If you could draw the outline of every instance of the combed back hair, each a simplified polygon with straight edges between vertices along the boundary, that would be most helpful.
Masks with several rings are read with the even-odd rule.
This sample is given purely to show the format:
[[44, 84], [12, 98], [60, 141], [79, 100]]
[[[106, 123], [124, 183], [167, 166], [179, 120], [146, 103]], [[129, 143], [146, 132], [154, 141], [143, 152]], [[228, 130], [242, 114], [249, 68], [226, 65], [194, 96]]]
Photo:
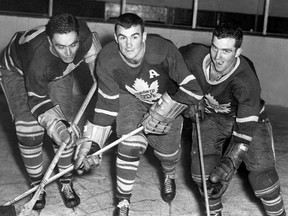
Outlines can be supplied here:
[[237, 49], [241, 47], [243, 39], [243, 32], [240, 26], [233, 23], [221, 23], [220, 25], [216, 26], [213, 32], [213, 38], [215, 35], [218, 39], [227, 38], [233, 38], [236, 40], [235, 44], [235, 48]]
[[143, 34], [144, 30], [144, 22], [142, 18], [141, 18], [137, 15], [133, 13], [124, 13], [117, 18], [114, 29], [115, 33], [117, 32], [117, 28], [118, 26], [122, 26], [123, 28], [128, 29], [134, 26], [140, 25], [141, 27], [141, 31]]
[[49, 38], [52, 39], [54, 34], [57, 33], [62, 34], [66, 34], [71, 32], [74, 31], [79, 35], [79, 23], [77, 18], [72, 15], [68, 13], [63, 13], [51, 17], [49, 21], [46, 25], [46, 32]]

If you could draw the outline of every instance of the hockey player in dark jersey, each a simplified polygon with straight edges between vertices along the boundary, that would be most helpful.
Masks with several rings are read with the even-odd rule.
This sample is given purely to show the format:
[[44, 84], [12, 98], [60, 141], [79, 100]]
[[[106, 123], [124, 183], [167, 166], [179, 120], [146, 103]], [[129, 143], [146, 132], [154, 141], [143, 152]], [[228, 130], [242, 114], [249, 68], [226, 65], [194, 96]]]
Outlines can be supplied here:
[[98, 99], [96, 103], [94, 119], [87, 122], [83, 136], [93, 140], [93, 144], [88, 142], [81, 146], [75, 166], [77, 169], [83, 163], [89, 170], [89, 154], [87, 157], [87, 149], [94, 145], [103, 146], [110, 132], [112, 123], [116, 120], [116, 132], [119, 137], [137, 129], [140, 125], [144, 125], [144, 130], [120, 143], [118, 147], [116, 163], [117, 173], [117, 188], [116, 197], [118, 202], [115, 211], [115, 215], [128, 215], [133, 186], [141, 157], [149, 144], [153, 147], [155, 156], [160, 160], [164, 175], [162, 197], [166, 202], [170, 202], [174, 199], [176, 191], [175, 181], [176, 173], [176, 166], [181, 154], [181, 134], [183, 118], [180, 114], [188, 105], [197, 104], [203, 97], [201, 89], [195, 78], [188, 70], [179, 51], [173, 43], [159, 36], [147, 34], [144, 30], [143, 20], [137, 15], [130, 13], [119, 15], [115, 25], [115, 41], [105, 46], [98, 55], [96, 72], [98, 80]]
[[[85, 22], [76, 18], [70, 14], [64, 13], [51, 17], [47, 25], [37, 27], [31, 30], [15, 33], [2, 55], [0, 72], [1, 78], [1, 85], [6, 97], [13, 120], [15, 124], [19, 147], [32, 187], [40, 183], [43, 176], [43, 153], [42, 148], [44, 133], [45, 129], [48, 135], [53, 139], [54, 143], [53, 147], [57, 150], [62, 142], [66, 142], [67, 145], [59, 160], [58, 164], [59, 172], [72, 165], [73, 161], [74, 148], [70, 148], [75, 140], [79, 135], [80, 131], [76, 125], [69, 126], [69, 123], [72, 119], [72, 96], [73, 78], [71, 72], [82, 62], [87, 63], [92, 74], [94, 71], [96, 57], [101, 47], [99, 40], [96, 33], [92, 33]], [[81, 202], [73, 188], [72, 181], [72, 173], [69, 173], [60, 178], [61, 192], [65, 205], [70, 208], [76, 207]], [[40, 196], [34, 207], [35, 211], [45, 208], [45, 200], [46, 192], [44, 191]]]
[[[247, 58], [241, 55], [241, 46], [243, 38], [243, 32], [239, 26], [231, 24], [221, 24], [215, 28], [212, 38], [212, 42], [210, 47], [199, 44], [188, 44], [180, 49], [188, 68], [197, 79], [204, 93], [204, 106], [201, 107], [204, 114], [200, 122], [203, 151], [209, 201], [210, 215], [221, 215], [222, 206], [221, 197], [227, 188], [232, 177], [239, 167], [243, 160], [249, 173], [249, 181], [256, 196], [261, 200], [267, 215], [280, 216], [286, 215], [280, 189], [279, 178], [275, 168], [275, 158], [273, 140], [271, 126], [265, 112], [264, 102], [260, 97], [260, 84], [253, 63]], [[203, 191], [198, 149], [197, 138], [194, 137], [192, 145], [192, 178], [199, 187], [203, 195]], [[186, 110], [189, 117], [189, 111], [194, 114], [194, 106], [190, 109]]]

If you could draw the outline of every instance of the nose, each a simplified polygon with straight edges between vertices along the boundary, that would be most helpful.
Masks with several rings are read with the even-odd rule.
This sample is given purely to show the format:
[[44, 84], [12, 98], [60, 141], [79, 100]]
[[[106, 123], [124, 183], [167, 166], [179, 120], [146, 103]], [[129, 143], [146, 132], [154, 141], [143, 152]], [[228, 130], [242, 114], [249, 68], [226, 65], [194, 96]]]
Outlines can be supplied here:
[[127, 40], [127, 47], [131, 47], [132, 45], [132, 41], [129, 37]]
[[221, 53], [219, 49], [216, 53], [215, 58], [215, 59], [219, 59], [221, 55]]
[[66, 47], [65, 50], [65, 54], [66, 56], [70, 56], [72, 52], [70, 47]]

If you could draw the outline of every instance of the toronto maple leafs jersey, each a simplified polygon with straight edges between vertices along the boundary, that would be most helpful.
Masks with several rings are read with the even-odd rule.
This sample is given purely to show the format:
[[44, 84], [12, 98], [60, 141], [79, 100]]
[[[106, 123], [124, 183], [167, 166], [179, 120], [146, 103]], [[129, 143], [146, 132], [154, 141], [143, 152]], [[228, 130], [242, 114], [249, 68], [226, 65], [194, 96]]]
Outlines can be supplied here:
[[206, 105], [205, 112], [209, 115], [220, 115], [232, 117], [235, 117], [235, 124], [233, 130], [233, 138], [236, 143], [244, 143], [248, 144], [251, 142], [253, 133], [260, 114], [264, 108], [260, 95], [261, 89], [253, 64], [249, 59], [243, 56], [238, 57], [236, 64], [232, 71], [223, 76], [219, 81], [210, 81], [209, 76], [209, 68], [211, 61], [209, 52], [211, 48], [200, 44], [190, 44], [179, 49], [183, 56], [188, 68], [197, 79], [203, 91]]
[[17, 73], [23, 76], [24, 78], [28, 96], [28, 101], [32, 114], [37, 118], [41, 114], [53, 107], [52, 101], [49, 97], [48, 83], [58, 79], [68, 74], [78, 66], [82, 62], [90, 63], [95, 61], [98, 50], [92, 42], [92, 37], [91, 32], [85, 21], [79, 20], [80, 29], [79, 30], [79, 48], [72, 63], [68, 64], [63, 62], [60, 58], [54, 55], [49, 49], [49, 44], [45, 30], [45, 26], [40, 26], [28, 31], [19, 32], [15, 33], [11, 40], [5, 49], [1, 57], [0, 62], [3, 68], [8, 70], [12, 73]]
[[98, 99], [96, 103], [94, 119], [94, 124], [105, 126], [112, 124], [119, 112], [119, 94], [130, 94], [134, 96], [144, 103], [150, 106], [160, 98], [164, 92], [168, 92], [172, 99], [184, 104], [194, 104], [202, 98], [203, 98], [201, 89], [194, 76], [189, 72], [185, 63], [177, 47], [171, 42], [157, 35], [148, 35], [145, 42], [146, 47], [144, 57], [140, 65], [136, 67], [129, 66], [120, 56], [118, 46], [115, 42], [111, 42], [102, 49], [97, 60], [97, 65], [96, 72], [98, 80]]

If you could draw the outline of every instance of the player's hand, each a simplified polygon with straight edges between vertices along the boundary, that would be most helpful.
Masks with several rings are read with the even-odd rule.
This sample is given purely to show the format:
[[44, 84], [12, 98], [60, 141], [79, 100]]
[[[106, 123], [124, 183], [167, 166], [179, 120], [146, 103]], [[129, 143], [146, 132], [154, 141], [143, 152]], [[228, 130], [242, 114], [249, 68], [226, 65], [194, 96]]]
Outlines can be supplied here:
[[198, 111], [200, 119], [200, 120], [204, 120], [205, 116], [205, 102], [203, 98], [198, 104], [188, 106], [188, 107], [184, 112], [184, 117], [189, 118], [194, 122], [196, 122], [196, 114]]
[[[74, 169], [76, 170], [79, 175], [83, 174], [84, 171], [90, 171], [92, 168], [100, 166], [102, 161], [102, 155], [93, 155], [93, 154], [101, 149], [99, 145], [96, 143], [89, 141], [86, 139], [80, 146], [79, 152], [77, 154], [75, 161]], [[77, 145], [79, 142], [79, 141], [77, 141]], [[82, 140], [80, 141], [82, 142], [84, 141]]]
[[146, 113], [143, 118], [141, 123], [144, 127], [144, 131], [147, 135], [148, 133], [157, 134], [166, 134], [170, 131], [172, 123], [167, 122], [164, 118], [161, 118], [160, 115], [158, 119], [156, 113], [150, 114], [152, 113]]
[[148, 112], [144, 116], [141, 123], [144, 127], [144, 131], [147, 135], [149, 133], [158, 134], [166, 134], [170, 131], [173, 120], [185, 110], [188, 106], [185, 104], [180, 103], [172, 99], [166, 91], [165, 93], [163, 93], [160, 99], [151, 106]]
[[241, 143], [230, 143], [222, 159], [212, 171], [209, 178], [212, 184], [212, 189], [213, 187], [212, 193], [213, 197], [211, 198], [217, 198], [221, 197], [226, 190], [233, 176], [237, 171], [240, 165], [245, 158], [246, 158], [249, 147], [247, 144]]
[[[79, 138], [79, 133], [76, 132], [81, 130], [75, 125], [74, 124], [73, 129], [66, 123], [65, 125], [63, 121], [59, 121], [55, 120], [47, 129], [47, 134], [54, 140], [56, 144], [60, 146], [63, 142], [66, 143], [66, 149], [68, 149], [74, 146], [75, 144], [76, 139]], [[77, 127], [78, 129], [75, 128]]]

